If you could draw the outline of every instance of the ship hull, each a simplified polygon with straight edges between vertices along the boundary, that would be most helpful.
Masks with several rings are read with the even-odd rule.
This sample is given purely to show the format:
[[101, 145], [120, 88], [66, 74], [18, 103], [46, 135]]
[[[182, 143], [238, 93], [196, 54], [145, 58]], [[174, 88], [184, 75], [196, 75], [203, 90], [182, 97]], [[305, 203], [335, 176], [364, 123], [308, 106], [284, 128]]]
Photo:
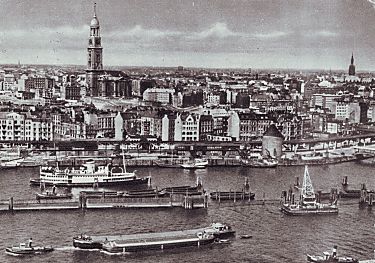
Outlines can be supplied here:
[[[120, 244], [119, 246], [129, 246], [129, 249], [126, 249], [126, 252], [131, 252], [148, 249], [164, 249], [171, 247], [192, 246], [198, 245], [197, 241], [200, 241], [199, 245], [204, 245], [206, 240], [211, 243], [216, 239], [220, 239], [232, 237], [235, 235], [235, 231], [229, 226], [219, 223], [213, 223], [210, 227], [180, 231], [176, 231], [160, 233], [149, 233], [130, 235], [100, 236], [78, 236], [73, 238], [73, 246], [82, 249], [101, 249], [110, 241], [114, 241]], [[197, 239], [196, 233], [207, 232], [211, 238], [207, 238]], [[134, 246], [135, 240], [143, 240], [142, 244], [139, 246]], [[187, 243], [180, 240], [188, 240]], [[122, 248], [120, 252], [124, 251]], [[160, 242], [155, 244], [154, 242]], [[163, 248], [161, 246], [163, 243]]]
[[130, 253], [146, 251], [159, 250], [163, 250], [179, 248], [190, 247], [198, 247], [214, 243], [215, 237], [210, 238], [200, 239], [199, 238], [187, 239], [180, 239], [156, 242], [149, 242], [122, 244], [116, 245], [112, 247], [110, 246], [103, 246], [102, 251], [109, 254], [117, 254]]
[[28, 247], [24, 248], [14, 247], [10, 247], [6, 248], [6, 254], [14, 256], [21, 256], [37, 254], [52, 252], [54, 249], [51, 247], [31, 247], [33, 248]]
[[148, 184], [149, 182], [149, 178], [138, 178], [130, 180], [109, 181], [96, 182], [78, 183], [80, 182], [75, 183], [61, 182], [50, 182], [42, 180], [38, 178], [34, 179], [30, 179], [30, 184], [33, 185], [39, 186], [42, 182], [45, 186], [51, 186], [55, 185], [55, 186], [76, 187], [92, 187], [94, 183], [95, 184], [99, 187], [104, 186], [113, 186], [126, 185], [124, 186], [141, 185]]
[[254, 200], [255, 198], [255, 193], [251, 193], [235, 192], [213, 192], [211, 193], [210, 194], [210, 198], [214, 200], [219, 200], [223, 201], [228, 200], [235, 200], [233, 199], [240, 200], [249, 200], [247, 199]]
[[329, 207], [325, 208], [319, 208], [313, 209], [309, 208], [307, 209], [303, 208], [297, 209], [290, 209], [289, 207], [283, 206], [282, 205], [281, 210], [282, 212], [287, 215], [297, 216], [314, 215], [333, 215], [338, 214], [338, 208], [333, 208]]

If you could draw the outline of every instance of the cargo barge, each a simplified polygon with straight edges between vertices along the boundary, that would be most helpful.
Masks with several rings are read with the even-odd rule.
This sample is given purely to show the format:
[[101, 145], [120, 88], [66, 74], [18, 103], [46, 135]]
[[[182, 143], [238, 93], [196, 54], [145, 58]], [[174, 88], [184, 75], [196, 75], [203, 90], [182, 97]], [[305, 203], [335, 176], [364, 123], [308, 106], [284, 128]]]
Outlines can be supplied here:
[[[187, 230], [156, 233], [146, 233], [123, 235], [92, 236], [84, 235], [77, 236], [73, 238], [73, 246], [82, 249], [104, 249], [104, 247], [111, 251], [115, 251], [119, 248], [111, 248], [111, 246], [116, 247], [121, 246], [121, 244], [134, 244], [140, 241], [150, 243], [150, 247], [146, 246], [142, 249], [151, 249], [156, 245], [157, 249], [161, 248], [161, 244], [166, 245], [165, 249], [173, 246], [198, 245], [202, 245], [207, 243], [211, 243], [216, 239], [227, 238], [235, 235], [235, 231], [228, 225], [220, 223], [214, 223], [209, 226], [204, 228]], [[129, 249], [131, 250], [138, 249], [138, 246], [131, 245]], [[198, 233], [202, 233], [202, 236], [198, 237]], [[127, 248], [125, 252], [130, 252]], [[122, 248], [120, 252], [123, 252], [123, 246]], [[112, 242], [112, 246], [108, 243]], [[205, 233], [205, 238], [202, 237]]]

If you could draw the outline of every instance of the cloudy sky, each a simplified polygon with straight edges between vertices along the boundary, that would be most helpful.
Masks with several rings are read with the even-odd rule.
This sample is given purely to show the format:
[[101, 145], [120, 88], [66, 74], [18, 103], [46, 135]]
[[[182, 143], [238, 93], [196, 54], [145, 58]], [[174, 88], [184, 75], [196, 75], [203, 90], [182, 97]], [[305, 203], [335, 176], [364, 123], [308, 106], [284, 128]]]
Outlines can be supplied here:
[[[375, 70], [375, 0], [207, 0], [97, 0], [97, 12], [101, 27], [104, 65], [145, 66], [173, 66], [257, 68], [347, 69], [353, 51], [357, 70]], [[89, 24], [93, 14], [93, 4], [95, 0], [0, 0], [0, 63], [16, 63], [53, 64], [86, 64], [86, 52]]]

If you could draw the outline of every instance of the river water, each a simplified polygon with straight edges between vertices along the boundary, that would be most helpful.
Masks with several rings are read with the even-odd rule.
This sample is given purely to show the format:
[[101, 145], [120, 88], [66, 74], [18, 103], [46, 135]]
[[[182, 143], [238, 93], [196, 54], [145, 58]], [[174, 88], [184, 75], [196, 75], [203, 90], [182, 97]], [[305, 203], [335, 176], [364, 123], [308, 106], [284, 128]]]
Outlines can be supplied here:
[[[5, 247], [25, 241], [31, 236], [36, 244], [52, 245], [58, 249], [50, 254], [33, 256], [23, 259], [0, 253], [0, 262], [133, 262], [275, 262], [306, 262], [306, 254], [320, 254], [324, 251], [331, 251], [332, 245], [338, 245], [338, 253], [363, 259], [373, 258], [375, 245], [374, 210], [359, 207], [355, 200], [339, 202], [340, 210], [338, 215], [324, 216], [292, 217], [281, 214], [278, 205], [247, 205], [240, 202], [217, 204], [210, 200], [209, 209], [186, 210], [178, 208], [170, 209], [132, 209], [77, 211], [52, 211], [5, 213], [0, 213], [0, 226], [1, 230], [0, 247], [4, 252]], [[85, 251], [72, 248], [72, 237], [80, 233], [103, 234], [155, 232], [195, 228], [208, 225], [216, 221], [229, 223], [237, 232], [237, 237], [229, 244], [219, 244], [209, 247], [169, 250], [171, 251], [141, 253], [118, 256], [109, 256], [97, 251]], [[179, 169], [153, 168], [137, 168], [138, 176], [152, 176], [152, 183], [159, 188], [180, 185], [194, 185], [198, 176], [202, 179], [204, 188], [209, 191], [222, 190], [241, 190], [246, 177], [249, 179], [251, 190], [256, 193], [256, 199], [261, 199], [264, 193], [266, 199], [279, 199], [282, 190], [287, 190], [294, 182], [297, 175], [302, 183], [304, 167], [279, 167], [275, 169], [256, 169], [241, 167], [213, 167], [195, 171]], [[309, 171], [315, 190], [329, 191], [333, 187], [340, 187], [343, 176], [348, 176], [349, 184], [354, 188], [359, 188], [360, 183], [365, 183], [369, 189], [375, 189], [374, 165], [359, 163], [344, 163], [330, 166], [310, 166]], [[13, 196], [17, 199], [33, 199], [38, 188], [29, 186], [29, 177], [38, 177], [38, 168], [22, 168], [14, 170], [2, 170], [0, 176], [0, 200]], [[252, 235], [252, 239], [239, 239], [242, 234]]]

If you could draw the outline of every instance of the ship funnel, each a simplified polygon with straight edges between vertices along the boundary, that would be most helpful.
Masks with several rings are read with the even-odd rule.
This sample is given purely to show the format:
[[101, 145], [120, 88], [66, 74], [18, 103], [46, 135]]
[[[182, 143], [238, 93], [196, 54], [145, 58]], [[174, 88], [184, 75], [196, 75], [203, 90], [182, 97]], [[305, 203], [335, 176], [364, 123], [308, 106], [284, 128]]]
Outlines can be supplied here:
[[245, 179], [245, 185], [244, 183], [245, 188], [245, 192], [249, 192], [250, 188], [249, 180], [247, 176]]

